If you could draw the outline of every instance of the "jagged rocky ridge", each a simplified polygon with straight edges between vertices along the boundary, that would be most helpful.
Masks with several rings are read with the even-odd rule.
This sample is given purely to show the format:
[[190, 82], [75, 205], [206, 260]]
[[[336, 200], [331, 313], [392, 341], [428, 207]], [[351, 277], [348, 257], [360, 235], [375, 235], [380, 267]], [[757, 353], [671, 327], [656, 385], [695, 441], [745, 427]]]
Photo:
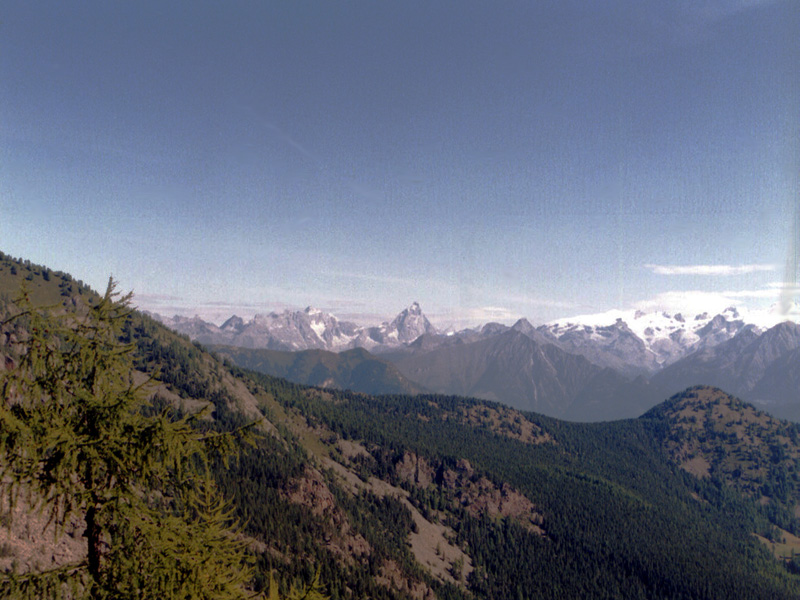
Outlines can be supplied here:
[[289, 351], [317, 349], [332, 351], [339, 351], [357, 348], [373, 349], [378, 348], [391, 349], [410, 343], [422, 335], [437, 332], [422, 312], [419, 303], [415, 302], [390, 321], [379, 326], [361, 327], [351, 322], [341, 321], [333, 315], [311, 307], [298, 311], [273, 312], [265, 315], [258, 314], [247, 322], [234, 314], [219, 327], [198, 317], [189, 318], [177, 316], [168, 319], [157, 315], [152, 315], [171, 328], [201, 343], [209, 345], [223, 345]]
[[[751, 322], [734, 307], [713, 316], [707, 313], [691, 316], [664, 313], [616, 312], [559, 321], [536, 327], [523, 318], [511, 326], [495, 323], [445, 334], [435, 329], [416, 302], [389, 321], [374, 327], [360, 327], [314, 309], [257, 316], [248, 322], [234, 316], [219, 327], [201, 320], [176, 317], [166, 323], [201, 343], [210, 344], [239, 364], [306, 384], [376, 393], [424, 390], [496, 400], [513, 407], [580, 421], [605, 420], [637, 416], [665, 397], [692, 385], [716, 385], [789, 417], [800, 416], [800, 394], [796, 385], [796, 359], [788, 355], [799, 346], [796, 323], [785, 322], [769, 327]], [[301, 352], [297, 355], [249, 357], [242, 347]], [[340, 360], [310, 350], [349, 351], [356, 348], [368, 349], [371, 354], [349, 354]]]
[[339, 351], [360, 347], [379, 353], [401, 350], [419, 351], [452, 344], [454, 340], [473, 342], [513, 329], [540, 343], [554, 343], [566, 351], [584, 356], [599, 366], [610, 367], [627, 375], [652, 374], [696, 351], [716, 346], [732, 338], [748, 326], [759, 333], [780, 322], [777, 318], [767, 327], [763, 318], [754, 323], [732, 307], [715, 316], [708, 313], [690, 316], [660, 312], [618, 311], [559, 320], [536, 327], [523, 318], [512, 326], [494, 323], [455, 332], [441, 333], [430, 322], [415, 301], [393, 319], [378, 326], [361, 327], [354, 323], [340, 320], [334, 315], [309, 307], [303, 310], [257, 315], [248, 321], [234, 315], [219, 326], [197, 317], [190, 318], [178, 316], [170, 318], [152, 315], [163, 323], [201, 343], [292, 351], [315, 349]]

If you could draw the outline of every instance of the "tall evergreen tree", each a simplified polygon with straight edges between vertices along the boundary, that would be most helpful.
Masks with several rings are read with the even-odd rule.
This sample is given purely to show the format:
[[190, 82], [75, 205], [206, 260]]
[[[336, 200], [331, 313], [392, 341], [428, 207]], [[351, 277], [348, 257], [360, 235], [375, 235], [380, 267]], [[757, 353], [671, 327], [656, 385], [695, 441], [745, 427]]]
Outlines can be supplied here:
[[0, 379], [0, 480], [5, 482], [9, 502], [40, 503], [60, 532], [69, 521], [85, 521], [86, 557], [82, 561], [41, 572], [13, 573], [0, 579], [0, 596], [16, 598], [143, 598], [222, 599], [247, 597], [246, 586], [252, 575], [242, 539], [231, 528], [230, 512], [213, 485], [207, 466], [209, 451], [230, 451], [233, 441], [231, 434], [201, 433], [191, 425], [197, 414], [176, 419], [167, 411], [155, 414], [147, 409], [146, 390], [134, 382], [130, 345], [119, 342], [121, 327], [130, 314], [130, 294], [120, 298], [111, 280], [104, 296], [87, 309], [78, 312], [34, 309], [23, 299], [17, 320], [24, 323], [28, 338], [22, 340], [19, 365]]

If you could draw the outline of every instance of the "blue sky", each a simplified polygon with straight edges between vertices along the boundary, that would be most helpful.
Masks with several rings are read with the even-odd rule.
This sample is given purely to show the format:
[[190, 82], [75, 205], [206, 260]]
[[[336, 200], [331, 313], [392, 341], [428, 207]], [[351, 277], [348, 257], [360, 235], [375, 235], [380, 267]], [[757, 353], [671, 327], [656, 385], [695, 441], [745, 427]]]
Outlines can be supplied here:
[[767, 306], [796, 291], [800, 145], [800, 4], [795, 0], [642, 0], [506, 2], [302, 2], [4, 2], [0, 25], [0, 250], [63, 270], [101, 289], [111, 273], [148, 309], [220, 318], [311, 304], [364, 322], [386, 319], [414, 300], [441, 326], [528, 317], [532, 321], [634, 306], [676, 309], [731, 304]]

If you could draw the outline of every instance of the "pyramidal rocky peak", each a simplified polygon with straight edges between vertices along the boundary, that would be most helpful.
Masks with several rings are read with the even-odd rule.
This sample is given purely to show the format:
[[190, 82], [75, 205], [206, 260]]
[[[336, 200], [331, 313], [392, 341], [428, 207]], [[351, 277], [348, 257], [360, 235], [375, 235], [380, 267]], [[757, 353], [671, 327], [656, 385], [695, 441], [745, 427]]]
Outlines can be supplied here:
[[410, 343], [417, 339], [420, 335], [438, 333], [437, 329], [432, 325], [422, 311], [419, 303], [415, 301], [410, 306], [399, 313], [391, 323], [387, 325], [383, 337], [387, 339], [394, 339], [401, 343], [406, 344]]
[[220, 326], [220, 330], [225, 331], [239, 331], [243, 328], [245, 323], [244, 320], [236, 315], [234, 315], [229, 318]]

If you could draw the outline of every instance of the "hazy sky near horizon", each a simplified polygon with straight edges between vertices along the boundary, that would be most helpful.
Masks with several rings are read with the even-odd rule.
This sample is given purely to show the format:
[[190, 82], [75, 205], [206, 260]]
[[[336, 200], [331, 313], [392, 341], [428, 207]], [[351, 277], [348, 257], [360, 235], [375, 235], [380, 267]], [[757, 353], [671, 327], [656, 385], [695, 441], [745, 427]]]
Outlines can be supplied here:
[[71, 274], [100, 289], [111, 274], [136, 293], [138, 306], [167, 314], [199, 314], [214, 319], [311, 305], [369, 323], [390, 317], [415, 299], [438, 325], [509, 321], [524, 316], [534, 322], [625, 307], [713, 310], [732, 304], [763, 308], [796, 293], [800, 178], [800, 3], [795, 0], [643, 0], [496, 2], [397, 1], [27, 2], [11, 0], [0, 13], [0, 250]]

